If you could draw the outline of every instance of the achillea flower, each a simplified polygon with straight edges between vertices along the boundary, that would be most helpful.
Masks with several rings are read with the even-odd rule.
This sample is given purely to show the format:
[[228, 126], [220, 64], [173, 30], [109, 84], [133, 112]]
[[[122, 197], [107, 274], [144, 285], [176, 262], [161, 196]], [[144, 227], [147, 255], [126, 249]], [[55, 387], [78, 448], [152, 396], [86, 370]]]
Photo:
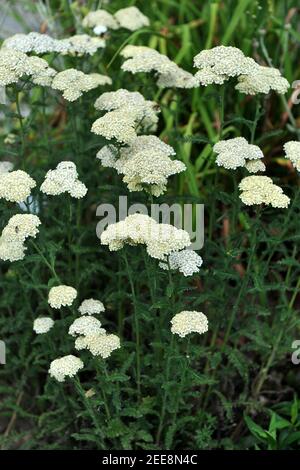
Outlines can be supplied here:
[[155, 131], [158, 120], [157, 115], [160, 111], [156, 102], [146, 100], [139, 92], [130, 92], [125, 89], [120, 89], [116, 91], [103, 93], [95, 102], [95, 109], [109, 111], [120, 110], [120, 119], [122, 119], [121, 115], [123, 110], [126, 117], [130, 113], [134, 117], [136, 132], [143, 131]]
[[75, 35], [71, 37], [61, 40], [61, 41], [65, 46], [65, 50], [61, 52], [64, 55], [78, 56], [82, 56], [86, 54], [92, 55], [96, 53], [99, 48], [104, 48], [106, 44], [104, 39], [96, 37], [92, 37], [86, 34], [81, 34], [79, 35]]
[[171, 270], [177, 270], [186, 276], [190, 276], [199, 271], [201, 266], [203, 262], [202, 258], [194, 251], [189, 249], [184, 249], [184, 250], [176, 252], [171, 253], [168, 260], [169, 264], [165, 261], [159, 263], [159, 265], [162, 269], [167, 270], [169, 269], [169, 265]]
[[289, 159], [297, 170], [300, 171], [300, 142], [296, 141], [290, 141], [284, 144], [284, 149], [286, 156], [287, 159]]
[[102, 75], [96, 73], [87, 75], [80, 71], [71, 68], [58, 73], [54, 78], [52, 82], [51, 87], [58, 90], [63, 91], [63, 96], [66, 100], [70, 101], [74, 101], [82, 96], [83, 92], [87, 92], [101, 85], [111, 84], [112, 83], [110, 78], [106, 76]]
[[105, 26], [106, 28], [115, 30], [119, 28], [119, 25], [116, 19], [111, 14], [106, 11], [102, 9], [97, 10], [89, 12], [83, 19], [82, 24], [85, 27], [93, 28], [99, 26]]
[[34, 84], [42, 86], [51, 86], [52, 80], [58, 72], [49, 66], [46, 60], [38, 57], [28, 57], [27, 65], [27, 69], [26, 73], [31, 76], [31, 80]]
[[70, 194], [73, 198], [81, 198], [85, 196], [87, 192], [87, 188], [83, 183], [79, 181], [76, 166], [72, 161], [63, 161], [57, 165], [56, 169], [48, 171], [45, 177], [45, 179], [40, 188], [42, 192], [48, 195], [58, 195], [62, 194], [66, 192]]
[[248, 161], [263, 159], [264, 155], [258, 146], [248, 143], [247, 140], [242, 137], [234, 138], [220, 141], [214, 145], [213, 149], [218, 155], [216, 162], [218, 166], [221, 166], [227, 169], [235, 169], [239, 167], [244, 167]]
[[126, 219], [108, 226], [101, 236], [101, 244], [109, 246], [110, 251], [116, 251], [123, 248], [124, 244], [135, 245], [142, 244], [146, 246], [146, 250], [151, 257], [162, 260], [168, 255], [174, 251], [178, 251], [187, 247], [191, 243], [189, 235], [186, 231], [179, 229], [168, 224], [160, 224], [150, 217], [142, 214], [135, 214], [127, 216]]
[[4, 144], [8, 145], [12, 145], [16, 143], [16, 138], [17, 138], [16, 134], [12, 133], [8, 133], [4, 139]]
[[57, 309], [61, 308], [63, 306], [71, 306], [77, 296], [77, 291], [73, 287], [65, 285], [59, 285], [61, 286], [56, 286], [51, 288], [48, 295], [48, 302], [51, 307]]
[[194, 66], [200, 70], [195, 75], [196, 80], [201, 84], [205, 86], [213, 83], [222, 84], [230, 78], [251, 73], [252, 69], [258, 64], [251, 58], [246, 57], [240, 49], [233, 47], [219, 46], [211, 49], [202, 51], [194, 57]]
[[105, 307], [101, 301], [92, 298], [88, 299], [85, 299], [81, 304], [78, 309], [81, 315], [91, 315], [98, 314], [105, 311]]
[[118, 10], [114, 15], [114, 17], [118, 22], [120, 27], [127, 29], [131, 31], [135, 31], [143, 27], [151, 25], [150, 24], [149, 18], [142, 14], [140, 10], [133, 6]]
[[128, 45], [122, 50], [120, 54], [127, 59], [121, 66], [122, 70], [130, 72], [134, 74], [141, 72], [149, 73], [150, 72], [155, 72], [158, 77], [157, 85], [163, 88], [167, 87], [184, 88], [193, 88], [198, 84], [193, 75], [186, 71], [180, 68], [177, 64], [173, 62], [166, 56], [153, 49], [142, 46], [136, 46]]
[[174, 316], [171, 321], [172, 326], [171, 328], [171, 332], [180, 336], [180, 337], [184, 337], [189, 334], [194, 332], [200, 334], [202, 334], [208, 331], [208, 321], [206, 316], [202, 312], [192, 311], [182, 311]]
[[244, 204], [249, 205], [261, 204], [270, 205], [275, 208], [287, 208], [291, 200], [283, 193], [283, 189], [273, 183], [271, 178], [264, 176], [249, 176], [244, 178], [239, 185], [239, 189], [241, 190], [240, 198]]
[[25, 172], [21, 170], [6, 172], [0, 172], [0, 199], [2, 198], [10, 202], [21, 202], [26, 200], [30, 196], [31, 190], [36, 186], [36, 182]]
[[101, 333], [91, 334], [93, 335], [82, 336], [76, 339], [75, 344], [75, 348], [78, 350], [86, 349], [90, 351], [93, 356], [100, 356], [105, 359], [110, 356], [113, 351], [120, 348], [120, 341], [119, 337], [113, 334]]
[[122, 109], [118, 109], [107, 113], [102, 117], [97, 119], [93, 124], [91, 130], [94, 134], [101, 135], [108, 140], [114, 139], [123, 144], [128, 144], [137, 137], [136, 130], [135, 131], [137, 118], [135, 111], [131, 109], [127, 111]]
[[254, 173], [262, 172], [266, 171], [266, 167], [264, 163], [260, 160], [249, 160], [245, 163], [245, 167], [249, 172], [250, 173]]
[[59, 382], [64, 382], [67, 377], [74, 377], [80, 369], [81, 370], [84, 366], [83, 362], [77, 357], [73, 355], [69, 355], [53, 360], [50, 365], [49, 372], [50, 376], [54, 378]]
[[270, 67], [262, 66], [256, 64], [250, 72], [239, 77], [238, 78], [238, 83], [235, 88], [239, 91], [246, 94], [251, 95], [255, 95], [261, 93], [268, 94], [272, 90], [273, 90], [280, 94], [285, 94], [288, 90], [290, 86], [289, 82], [283, 77], [278, 69]]
[[26, 248], [24, 244], [25, 240], [29, 237], [35, 238], [38, 232], [38, 227], [41, 223], [39, 218], [37, 216], [30, 214], [18, 214], [10, 218], [11, 219], [3, 230], [0, 239], [0, 259], [7, 261], [15, 261], [23, 259], [25, 255]]
[[52, 318], [48, 317], [40, 317], [36, 319], [33, 324], [33, 330], [34, 330], [36, 334], [44, 334], [48, 332], [54, 325], [54, 321]]
[[105, 329], [101, 328], [101, 323], [99, 320], [92, 316], [83, 316], [74, 320], [74, 321], [71, 325], [68, 332], [71, 336], [82, 335], [84, 336], [91, 335], [98, 333], [103, 334], [105, 333]]
[[13, 168], [13, 163], [8, 161], [3, 161], [1, 162], [0, 163], [0, 177], [1, 179], [1, 175], [10, 172]]
[[61, 41], [53, 38], [46, 34], [42, 34], [37, 32], [31, 32], [27, 34], [18, 33], [6, 39], [3, 43], [2, 48], [7, 48], [16, 50], [24, 53], [28, 53], [33, 52], [37, 54], [43, 54], [51, 52], [56, 52], [60, 53], [65, 51], [66, 45]]

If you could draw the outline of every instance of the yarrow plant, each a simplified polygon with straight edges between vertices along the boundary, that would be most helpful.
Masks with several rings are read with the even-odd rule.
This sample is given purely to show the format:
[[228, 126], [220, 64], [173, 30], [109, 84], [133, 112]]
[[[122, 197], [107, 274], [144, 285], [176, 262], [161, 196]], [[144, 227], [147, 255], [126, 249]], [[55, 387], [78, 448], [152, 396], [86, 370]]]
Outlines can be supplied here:
[[[4, 39], [0, 48], [0, 205], [2, 213], [0, 236], [1, 336], [6, 342], [10, 360], [0, 371], [2, 381], [0, 421], [4, 431], [0, 448], [91, 449], [113, 450], [260, 449], [265, 441], [273, 448], [288, 447], [297, 443], [297, 390], [286, 360], [298, 321], [300, 280], [296, 246], [298, 225], [300, 153], [299, 112], [292, 97], [287, 95], [297, 69], [298, 33], [291, 1], [279, 6], [274, 2], [239, 2], [238, 6], [216, 1], [200, 7], [195, 1], [160, 2], [157, 12], [144, 2], [71, 2], [28, 2], [39, 23], [36, 31], [19, 32]], [[289, 400], [292, 395], [293, 422], [270, 432], [252, 424], [252, 418], [265, 425], [265, 415], [272, 415], [271, 425], [279, 422], [278, 400]], [[206, 233], [200, 252], [197, 236], [200, 227]], [[203, 220], [197, 220], [200, 204], [205, 205]], [[252, 17], [256, 15], [261, 28], [256, 28]], [[126, 199], [126, 211], [119, 201]]]

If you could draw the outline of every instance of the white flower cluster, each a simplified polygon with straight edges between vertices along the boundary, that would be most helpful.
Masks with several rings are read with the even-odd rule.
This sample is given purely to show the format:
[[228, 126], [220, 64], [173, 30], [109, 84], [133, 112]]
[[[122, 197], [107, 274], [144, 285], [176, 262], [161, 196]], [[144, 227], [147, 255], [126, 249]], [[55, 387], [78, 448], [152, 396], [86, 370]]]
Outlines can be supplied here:
[[276, 91], [280, 94], [285, 94], [289, 87], [289, 82], [281, 76], [280, 71], [271, 67], [260, 66], [254, 59], [245, 56], [241, 50], [237, 48], [229, 46], [218, 46], [211, 49], [202, 51], [194, 57], [194, 65], [200, 70], [195, 74], [195, 78], [199, 84], [206, 86], [213, 83], [221, 85], [232, 77], [237, 77], [238, 81], [236, 89], [243, 93], [254, 95], [260, 93], [269, 93], [271, 89]]
[[155, 102], [145, 100], [143, 96], [138, 92], [130, 92], [124, 89], [120, 89], [114, 92], [108, 92], [101, 95], [95, 102], [95, 109], [103, 111], [107, 111], [105, 115], [94, 122], [91, 130], [96, 134], [101, 135], [108, 140], [115, 139], [119, 142], [127, 144], [137, 137], [137, 132], [155, 131], [157, 125], [159, 108]]
[[102, 9], [94, 11], [89, 12], [84, 18], [82, 23], [84, 27], [88, 27], [93, 28], [103, 27], [107, 29], [111, 29], [115, 30], [121, 28], [127, 29], [131, 31], [135, 31], [145, 26], [149, 26], [150, 24], [149, 19], [144, 15], [143, 15], [139, 9], [133, 6], [121, 9], [113, 15]]
[[45, 86], [49, 86], [52, 82], [53, 78], [56, 74], [55, 70], [49, 67], [48, 63], [43, 59], [36, 57], [29, 57], [22, 52], [13, 49], [1, 48], [0, 51], [0, 86], [5, 86], [17, 82], [23, 76], [30, 76], [32, 82], [38, 85]]
[[34, 330], [36, 334], [44, 334], [48, 332], [54, 325], [54, 322], [52, 318], [48, 317], [40, 317], [36, 319], [33, 324], [33, 330]]
[[293, 164], [295, 168], [299, 171], [300, 171], [300, 142], [296, 141], [290, 141], [286, 143], [285, 142], [284, 148], [286, 156]]
[[165, 192], [168, 179], [171, 175], [185, 171], [186, 167], [183, 163], [177, 160], [173, 160], [169, 157], [175, 153], [174, 149], [155, 136], [138, 136], [130, 143], [128, 147], [124, 147], [119, 150], [115, 147], [111, 145], [103, 147], [97, 154], [97, 158], [99, 158], [104, 166], [115, 168], [119, 174], [123, 175], [123, 180], [128, 186], [129, 191], [140, 191], [144, 190], [156, 196], [158, 196]]
[[194, 76], [181, 68], [166, 56], [153, 49], [143, 46], [128, 45], [121, 51], [120, 55], [127, 59], [122, 65], [121, 68], [125, 71], [133, 73], [146, 72], [146, 73], [153, 72], [158, 76], [157, 86], [164, 88], [166, 87], [185, 88], [192, 88], [197, 87], [198, 83]]
[[248, 176], [243, 179], [239, 185], [239, 189], [241, 190], [240, 198], [244, 204], [249, 205], [261, 204], [270, 205], [275, 208], [287, 208], [290, 202], [289, 197], [284, 194], [282, 188], [274, 184], [271, 178], [264, 176]]
[[81, 95], [82, 97], [83, 92], [87, 92], [100, 86], [112, 83], [111, 79], [107, 76], [96, 73], [94, 73], [87, 75], [82, 72], [72, 68], [71, 69], [67, 69], [61, 72], [57, 73], [52, 82], [51, 87], [55, 89], [59, 90], [63, 92], [63, 97], [67, 100], [71, 102], [77, 100]]
[[226, 140], [222, 140], [215, 144], [213, 148], [213, 151], [218, 154], [216, 161], [217, 165], [229, 169], [235, 169], [239, 167], [246, 167], [249, 172], [255, 173], [258, 171], [265, 171], [265, 165], [261, 160], [264, 156], [262, 151], [258, 146], [248, 143], [246, 139], [242, 137], [238, 137]]
[[99, 320], [92, 316], [87, 316], [83, 316], [75, 319], [73, 323], [71, 325], [69, 329], [69, 334], [72, 336], [82, 335], [85, 336], [89, 335], [93, 335], [97, 333], [103, 334], [106, 331], [101, 327], [101, 323]]
[[[69, 329], [69, 334], [72, 336], [78, 336], [75, 342], [75, 348], [78, 350], [88, 349], [95, 357], [100, 355], [103, 359], [109, 357], [114, 350], [120, 348], [120, 339], [115, 334], [107, 334], [106, 330], [101, 327], [101, 322], [93, 316], [85, 315], [74, 320]], [[99, 312], [99, 304], [97, 309]]]
[[69, 355], [53, 360], [50, 365], [49, 372], [50, 376], [54, 378], [59, 382], [64, 382], [67, 377], [74, 377], [80, 369], [81, 370], [84, 366], [83, 362], [77, 357], [73, 355]]
[[55, 39], [46, 34], [42, 34], [37, 32], [31, 32], [27, 34], [18, 33], [6, 39], [3, 43], [2, 48], [7, 48], [16, 50], [25, 53], [44, 54], [54, 52], [66, 55], [76, 55], [81, 56], [85, 54], [93, 55], [99, 48], [105, 47], [105, 41], [100, 38], [90, 36], [86, 34], [77, 35], [63, 39]]
[[8, 133], [5, 138], [4, 140], [4, 144], [9, 145], [14, 145], [12, 144], [16, 143], [16, 138], [17, 138], [16, 134], [12, 133]]
[[190, 249], [185, 249], [180, 251], [171, 253], [168, 258], [168, 262], [164, 261], [159, 263], [159, 265], [162, 269], [167, 270], [170, 268], [172, 270], [177, 270], [185, 276], [191, 276], [195, 273], [200, 271], [199, 267], [200, 268], [203, 263], [202, 258], [194, 251]]
[[52, 308], [58, 309], [62, 307], [63, 306], [71, 306], [77, 296], [77, 292], [76, 289], [70, 286], [64, 285], [59, 285], [61, 286], [56, 286], [51, 288], [48, 295], [48, 302]]
[[150, 217], [142, 214], [134, 214], [126, 217], [126, 219], [108, 226], [101, 236], [101, 244], [109, 246], [110, 251], [116, 251], [122, 249], [125, 244], [134, 245], [142, 244], [146, 246], [147, 253], [152, 257], [157, 259], [164, 260], [166, 256], [173, 252], [183, 249], [190, 245], [191, 241], [188, 232], [168, 224], [160, 224]]
[[71, 161], [63, 161], [57, 165], [56, 169], [48, 171], [45, 177], [45, 179], [40, 188], [42, 192], [48, 195], [59, 195], [67, 192], [73, 197], [78, 199], [83, 197], [87, 194], [87, 189], [85, 185], [78, 179], [78, 175], [75, 163]]
[[85, 299], [81, 304], [78, 309], [81, 315], [91, 315], [98, 314], [105, 311], [105, 307], [101, 301], [92, 298], [88, 299]]
[[194, 332], [200, 334], [202, 334], [208, 331], [208, 320], [206, 316], [202, 312], [192, 311], [182, 311], [174, 316], [171, 321], [172, 326], [171, 327], [171, 332], [180, 336], [180, 337], [184, 337], [189, 334]]
[[0, 259], [7, 261], [15, 261], [23, 259], [25, 255], [26, 248], [24, 244], [27, 238], [32, 236], [34, 239], [39, 231], [38, 227], [41, 223], [39, 218], [35, 215], [29, 214], [18, 214], [11, 217], [8, 223], [3, 230], [0, 239]]
[[22, 202], [26, 200], [30, 195], [32, 189], [36, 186], [36, 183], [25, 171], [19, 170], [15, 171], [7, 172], [0, 171], [0, 199], [2, 198], [10, 202]]

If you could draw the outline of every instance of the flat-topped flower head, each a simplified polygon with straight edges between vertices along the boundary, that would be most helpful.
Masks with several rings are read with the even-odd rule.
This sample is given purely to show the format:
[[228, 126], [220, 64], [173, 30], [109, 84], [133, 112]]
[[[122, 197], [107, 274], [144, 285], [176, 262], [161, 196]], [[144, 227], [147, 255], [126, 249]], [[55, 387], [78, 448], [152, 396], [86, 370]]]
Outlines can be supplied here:
[[48, 171], [45, 177], [45, 179], [40, 188], [42, 192], [48, 195], [59, 195], [67, 192], [73, 197], [78, 199], [83, 197], [87, 194], [87, 189], [85, 185], [78, 179], [78, 175], [75, 163], [71, 161], [63, 161], [57, 165], [56, 169]]
[[289, 159], [297, 170], [300, 171], [300, 142], [296, 141], [290, 141], [284, 144], [284, 149], [286, 156], [287, 159]]
[[143, 27], [149, 26], [150, 24], [149, 18], [142, 14], [140, 10], [137, 7], [133, 6], [131, 7], [123, 8], [117, 11], [114, 15], [114, 17], [117, 21], [120, 27], [127, 29], [131, 31], [135, 31]]
[[152, 218], [143, 214], [135, 214], [127, 216], [125, 220], [109, 225], [101, 235], [101, 244], [109, 246], [110, 251], [116, 251], [123, 248], [124, 244], [137, 245], [141, 244], [146, 246], [147, 253], [154, 258], [164, 260], [166, 256], [174, 251], [178, 251], [185, 248], [191, 244], [190, 238], [188, 232], [168, 224], [159, 224]]
[[93, 28], [99, 26], [104, 26], [108, 29], [112, 29], [115, 30], [119, 28], [119, 25], [117, 21], [114, 17], [113, 15], [102, 9], [100, 9], [95, 11], [91, 11], [83, 18], [82, 25], [87, 28]]
[[78, 318], [76, 318], [69, 328], [69, 334], [72, 336], [81, 335], [85, 336], [90, 335], [97, 333], [101, 333], [102, 334], [106, 331], [101, 327], [101, 323], [99, 320], [92, 316], [86, 315], [88, 316], [82, 316]]
[[33, 330], [34, 330], [36, 334], [44, 334], [48, 332], [54, 325], [54, 321], [52, 318], [48, 317], [40, 317], [36, 319], [33, 324]]
[[18, 33], [6, 39], [3, 43], [2, 48], [8, 48], [16, 50], [24, 53], [28, 53], [33, 52], [37, 54], [43, 54], [53, 52], [61, 53], [65, 51], [66, 45], [61, 41], [51, 37], [49, 35], [36, 32], [31, 32], [27, 34]]
[[98, 314], [105, 311], [105, 308], [102, 302], [98, 300], [92, 299], [94, 298], [88, 298], [90, 299], [85, 299], [81, 304], [78, 309], [81, 315], [91, 315]]
[[86, 54], [90, 55], [94, 55], [98, 49], [102, 49], [107, 45], [104, 39], [97, 37], [92, 37], [86, 34], [78, 34], [65, 39], [61, 40], [65, 47], [63, 51], [62, 50], [62, 55], [81, 56]]
[[242, 137], [237, 137], [230, 139], [226, 140], [222, 140], [215, 144], [213, 148], [213, 151], [218, 154], [216, 161], [217, 165], [223, 167], [227, 169], [235, 169], [239, 167], [244, 167], [248, 161], [257, 160], [262, 159], [264, 156], [261, 150], [258, 146], [248, 143], [247, 140]]
[[0, 172], [0, 199], [2, 198], [10, 202], [20, 202], [25, 201], [30, 195], [32, 189], [36, 186], [36, 182], [25, 172], [22, 170], [15, 170], [17, 171], [4, 172]]
[[18, 214], [11, 217], [8, 223], [3, 230], [0, 239], [0, 259], [11, 262], [21, 260], [25, 257], [25, 252], [27, 248], [25, 247], [24, 243], [28, 237], [33, 237], [34, 239], [39, 231], [38, 228], [41, 223], [39, 218], [37, 216], [30, 214]]
[[177, 270], [186, 276], [191, 276], [201, 270], [199, 269], [203, 263], [202, 258], [194, 251], [190, 249], [185, 249], [181, 251], [174, 252], [169, 255], [169, 259], [159, 263], [159, 265], [162, 269], [167, 270], [170, 268], [172, 270]]
[[202, 312], [194, 311], [182, 311], [174, 316], [171, 321], [171, 332], [178, 335], [182, 338], [189, 334], [194, 333], [202, 334], [208, 331], [208, 321], [206, 316]]
[[198, 84], [193, 75], [179, 67], [177, 64], [172, 61], [166, 56], [153, 49], [143, 46], [136, 46], [128, 45], [119, 53], [127, 60], [121, 65], [122, 70], [130, 72], [134, 74], [136, 73], [143, 72], [147, 73], [152, 72], [156, 74], [158, 79], [157, 84], [159, 87], [192, 88]]
[[79, 98], [82, 94], [98, 87], [102, 85], [111, 84], [112, 83], [110, 78], [106, 76], [94, 73], [87, 75], [80, 71], [71, 68], [58, 73], [54, 78], [52, 82], [51, 87], [58, 90], [63, 91], [63, 96], [66, 100], [70, 101], [74, 101]]
[[50, 365], [49, 372], [50, 376], [54, 378], [59, 382], [64, 382], [66, 378], [74, 377], [84, 366], [83, 362], [77, 357], [73, 355], [69, 355], [53, 360]]
[[194, 57], [194, 66], [200, 70], [195, 75], [196, 80], [201, 84], [205, 86], [213, 83], [222, 84], [231, 77], [235, 77], [246, 74], [251, 72], [256, 63], [253, 59], [246, 57], [240, 49], [229, 46], [218, 46], [211, 49], [202, 51]]
[[264, 176], [248, 176], [242, 180], [239, 186], [240, 192], [241, 190], [240, 198], [245, 205], [252, 205], [261, 204], [270, 205], [275, 208], [287, 208], [290, 202], [289, 197], [284, 194], [282, 188], [274, 184], [271, 178]]
[[4, 48], [0, 48], [0, 86], [5, 86], [10, 84], [15, 83], [27, 72], [28, 58], [24, 53], [12, 49]]
[[61, 286], [56, 286], [51, 288], [49, 292], [48, 298], [48, 302], [52, 308], [58, 309], [62, 307], [63, 306], [71, 306], [77, 296], [77, 291], [73, 287], [65, 285], [59, 285]]
[[94, 334], [77, 338], [75, 342], [75, 348], [78, 350], [86, 349], [90, 351], [93, 356], [100, 356], [104, 359], [109, 357], [113, 351], [120, 348], [120, 341], [119, 337], [113, 334], [101, 333]]
[[262, 66], [256, 64], [250, 72], [244, 75], [238, 76], [238, 83], [235, 88], [239, 91], [246, 94], [251, 95], [255, 95], [260, 93], [267, 94], [272, 90], [276, 91], [279, 94], [285, 94], [288, 90], [290, 86], [289, 82], [283, 77], [278, 69], [270, 67]]
[[122, 109], [118, 109], [107, 113], [103, 116], [95, 121], [92, 126], [91, 131], [96, 134], [104, 137], [108, 140], [114, 139], [118, 142], [124, 144], [128, 144], [137, 137], [136, 128], [137, 115], [133, 109], [126, 110]]

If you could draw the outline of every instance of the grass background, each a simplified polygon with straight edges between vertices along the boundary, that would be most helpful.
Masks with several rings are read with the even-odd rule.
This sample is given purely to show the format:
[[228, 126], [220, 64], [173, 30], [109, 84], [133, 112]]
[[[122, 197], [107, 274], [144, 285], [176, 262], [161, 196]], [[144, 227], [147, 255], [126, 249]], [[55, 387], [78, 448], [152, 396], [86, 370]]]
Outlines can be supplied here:
[[[172, 180], [168, 193], [158, 201], [195, 201], [205, 204], [205, 244], [200, 253], [204, 260], [202, 271], [190, 281], [175, 275], [172, 280], [138, 249], [126, 249], [129, 271], [122, 253], [111, 254], [96, 238], [96, 206], [103, 202], [115, 203], [119, 195], [127, 194], [126, 188], [112, 170], [101, 168], [94, 155], [104, 142], [89, 131], [97, 115], [92, 106], [101, 91], [92, 91], [73, 104], [62, 101], [57, 94], [37, 87], [19, 92], [21, 112], [28, 111], [28, 116], [22, 120], [24, 134], [22, 139], [15, 89], [7, 89], [11, 106], [1, 106], [2, 118], [1, 158], [10, 158], [41, 183], [46, 171], [64, 159], [74, 160], [89, 192], [82, 202], [53, 198], [46, 204], [40, 199], [40, 216], [44, 225], [37, 241], [51, 268], [30, 248], [24, 261], [0, 266], [0, 329], [7, 346], [7, 364], [0, 369], [0, 423], [2, 448], [35, 449], [138, 448], [162, 449], [297, 449], [300, 441], [299, 389], [300, 369], [291, 362], [292, 342], [299, 338], [299, 176], [283, 157], [283, 143], [299, 138], [299, 106], [292, 103], [289, 92], [285, 97], [276, 96], [248, 97], [238, 93], [230, 81], [224, 93], [224, 119], [222, 123], [221, 89], [213, 86], [191, 90], [158, 90], [152, 76], [140, 74], [132, 76], [121, 71], [120, 49], [127, 42], [156, 48], [187, 70], [193, 71], [193, 58], [200, 50], [222, 44], [236, 46], [262, 64], [278, 67], [290, 83], [299, 78], [299, 9], [296, 1], [163, 1], [125, 3], [138, 6], [150, 19], [152, 26], [132, 34], [124, 31], [113, 31], [106, 49], [91, 58], [47, 58], [59, 69], [74, 67], [87, 72], [107, 73], [113, 79], [113, 91], [123, 87], [158, 101], [162, 109], [158, 135], [176, 148], [178, 158], [185, 162], [188, 171]], [[61, 385], [47, 378], [49, 362], [57, 356], [73, 353], [73, 340], [65, 333], [77, 311], [55, 313], [59, 321], [47, 337], [34, 335], [31, 322], [39, 315], [52, 314], [47, 303], [47, 292], [54, 282], [53, 267], [65, 283], [78, 288], [80, 300], [92, 296], [102, 300], [108, 308], [103, 319], [104, 327], [121, 335], [122, 347], [106, 363], [95, 364], [88, 353], [82, 355], [87, 366], [80, 377], [85, 391], [93, 390], [93, 396], [79, 397], [72, 383]], [[229, 172], [216, 167], [211, 147], [220, 137], [220, 127], [224, 138], [242, 136], [262, 147], [268, 174], [292, 199], [288, 210], [245, 208], [238, 198], [238, 184], [246, 171]], [[39, 29], [62, 38], [81, 31], [80, 19], [87, 11], [98, 8], [100, 2], [50, 0], [46, 2], [22, 1], [22, 7], [36, 16]], [[181, 309], [202, 310], [208, 317], [211, 331], [201, 338], [192, 337], [190, 342], [171, 339], [169, 319]], [[133, 299], [130, 280], [132, 275], [137, 299], [135, 303], [141, 327], [142, 399], [136, 393]], [[1, 15], [14, 15], [24, 31], [30, 31], [20, 12], [20, 2], [9, 2], [1, 7]], [[1, 229], [18, 209], [1, 202]], [[112, 13], [124, 6], [124, 2], [115, 0], [103, 7]], [[12, 146], [4, 145], [6, 132], [15, 132], [18, 141]], [[129, 194], [132, 201], [148, 202], [142, 194]]]

